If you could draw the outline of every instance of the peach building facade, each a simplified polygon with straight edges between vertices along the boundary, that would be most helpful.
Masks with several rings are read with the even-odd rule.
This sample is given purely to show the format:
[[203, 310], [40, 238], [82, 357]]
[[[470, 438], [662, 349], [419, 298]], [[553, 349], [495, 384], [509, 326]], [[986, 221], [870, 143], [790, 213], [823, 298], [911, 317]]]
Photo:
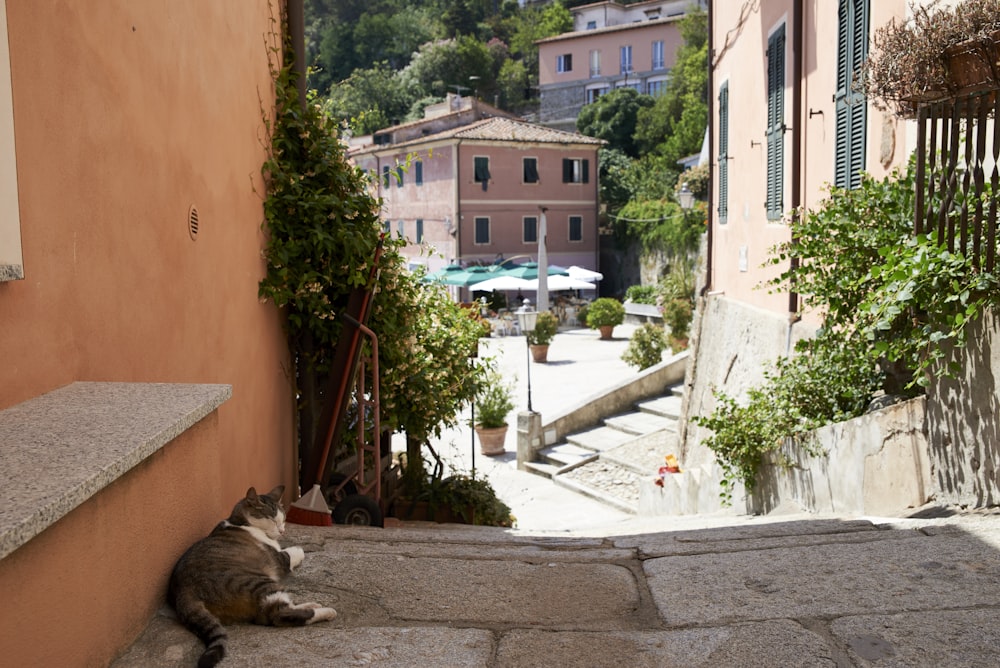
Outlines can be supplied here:
[[[147, 2], [75, 2], [0, 0], [0, 70], [0, 266], [0, 478], [5, 494], [0, 561], [0, 654], [7, 665], [104, 665], [131, 641], [162, 602], [169, 570], [182, 551], [224, 517], [249, 486], [287, 485], [286, 502], [295, 491], [294, 418], [288, 355], [279, 311], [258, 299], [257, 286], [265, 271], [261, 168], [268, 148], [263, 114], [274, 106], [266, 43], [283, 3], [244, 0]], [[128, 404], [153, 416], [173, 415], [158, 443], [132, 443], [149, 421], [137, 425]], [[195, 389], [208, 387], [215, 398], [187, 423], [183, 415]], [[120, 468], [81, 473], [106, 458]], [[139, 459], [127, 462], [112, 449], [120, 444]], [[37, 495], [37, 507], [16, 509], [17, 501]], [[179, 390], [179, 404], [160, 398], [164, 389]], [[67, 439], [81, 443], [57, 458]], [[60, 432], [66, 439], [44, 440]]]
[[[791, 238], [787, 223], [789, 212], [798, 207], [813, 207], [826, 196], [828, 185], [843, 181], [844, 170], [855, 172], [859, 168], [879, 178], [906, 161], [913, 147], [907, 145], [905, 124], [867, 104], [853, 100], [856, 112], [846, 150], [854, 155], [853, 161], [838, 152], [838, 120], [846, 122], [838, 102], [838, 6], [859, 9], [856, 27], [869, 37], [877, 27], [891, 20], [905, 18], [905, 1], [870, 2], [857, 0], [827, 1], [764, 0], [751, 11], [741, 10], [740, 3], [712, 2], [711, 27], [714, 48], [712, 74], [712, 161], [713, 169], [711, 290], [732, 299], [779, 314], [789, 313], [789, 294], [772, 294], [758, 287], [786, 267], [763, 267], [770, 248]], [[778, 117], [768, 116], [778, 99]], [[837, 174], [838, 159], [843, 169]]]

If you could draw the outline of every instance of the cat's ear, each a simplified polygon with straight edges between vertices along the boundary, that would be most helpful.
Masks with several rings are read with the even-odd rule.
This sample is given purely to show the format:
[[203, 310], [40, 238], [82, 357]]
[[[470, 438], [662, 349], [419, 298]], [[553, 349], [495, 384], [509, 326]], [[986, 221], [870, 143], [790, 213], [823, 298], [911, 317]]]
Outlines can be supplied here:
[[280, 501], [284, 491], [285, 487], [284, 485], [278, 485], [269, 492], [267, 496], [271, 497], [276, 501]]
[[246, 499], [250, 501], [257, 501], [258, 495], [254, 487], [252, 485], [248, 490], [246, 494]]

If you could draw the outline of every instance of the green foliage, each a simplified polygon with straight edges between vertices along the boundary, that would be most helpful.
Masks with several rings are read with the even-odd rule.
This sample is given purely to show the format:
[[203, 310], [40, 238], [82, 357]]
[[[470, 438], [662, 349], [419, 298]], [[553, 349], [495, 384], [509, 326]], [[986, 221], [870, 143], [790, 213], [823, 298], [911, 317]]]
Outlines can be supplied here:
[[513, 384], [505, 380], [497, 370], [490, 369], [479, 382], [475, 397], [475, 412], [478, 425], [485, 428], [497, 428], [507, 425], [506, 417], [514, 407], [513, 400]]
[[548, 311], [542, 311], [537, 314], [535, 329], [527, 335], [529, 345], [549, 345], [556, 334], [558, 330], [558, 319], [554, 314]]
[[656, 153], [666, 158], [665, 167], [672, 172], [666, 179], [671, 184], [680, 170], [675, 163], [682, 157], [698, 152], [701, 146], [707, 121], [707, 15], [703, 12], [691, 12], [680, 21], [680, 28], [684, 42], [677, 52], [675, 65], [671, 70], [671, 78], [665, 93], [657, 98], [654, 106], [639, 111], [636, 128], [636, 141], [642, 153]]
[[638, 201], [634, 200], [620, 210], [616, 220], [614, 229], [619, 238], [638, 240], [646, 251], [658, 250], [673, 258], [685, 257], [697, 251], [699, 240], [704, 228], [699, 215], [692, 213], [685, 213], [676, 202], [665, 200], [654, 200]]
[[608, 141], [610, 147], [621, 151], [628, 156], [633, 158], [638, 156], [638, 148], [635, 143], [636, 123], [640, 109], [651, 107], [655, 103], [652, 97], [638, 93], [634, 88], [622, 87], [611, 91], [581, 109], [577, 118], [576, 128], [582, 134]]
[[604, 297], [597, 299], [590, 303], [587, 312], [587, 324], [589, 328], [594, 329], [604, 326], [615, 326], [619, 325], [624, 321], [625, 311], [624, 307], [618, 300], [611, 298]]
[[663, 351], [669, 347], [669, 342], [663, 328], [651, 323], [645, 323], [634, 332], [625, 351], [621, 357], [628, 365], [636, 367], [640, 371], [655, 365], [661, 362]]
[[627, 288], [625, 296], [626, 300], [635, 303], [642, 304], [655, 305], [658, 291], [657, 285], [632, 285]]
[[[475, 84], [479, 95], [491, 95], [496, 89], [496, 71], [494, 67], [494, 58], [486, 44], [471, 36], [460, 36], [456, 38], [427, 43], [421, 46], [401, 76], [413, 82], [419, 89], [435, 95], [445, 95], [456, 83], [467, 88], [462, 94], [469, 94]], [[469, 77], [478, 77], [473, 85]]]
[[625, 153], [618, 149], [602, 146], [598, 151], [598, 162], [600, 197], [601, 204], [606, 205], [609, 214], [616, 214], [635, 194], [636, 188], [632, 178], [632, 161]]
[[692, 261], [687, 258], [681, 258], [674, 262], [669, 273], [661, 279], [657, 287], [657, 302], [661, 308], [664, 322], [669, 331], [668, 339], [672, 350], [677, 352], [687, 347], [690, 325], [693, 318], [694, 306], [695, 275]]
[[498, 498], [491, 484], [485, 478], [476, 478], [461, 474], [455, 474], [442, 479], [431, 477], [412, 495], [412, 500], [427, 502], [432, 511], [439, 507], [446, 507], [469, 523], [484, 526], [512, 527], [514, 522], [510, 507]]
[[[274, 114], [261, 110], [270, 142], [270, 153], [262, 168], [267, 188], [264, 207], [267, 241], [264, 251], [267, 272], [259, 285], [259, 298], [272, 302], [284, 312], [298, 405], [300, 450], [307, 452], [315, 442], [324, 398], [322, 394], [343, 325], [340, 317], [353, 290], [368, 285], [376, 248], [381, 236], [380, 203], [369, 194], [367, 175], [349, 163], [339, 139], [337, 122], [310, 96], [305, 105], [300, 105], [290, 51], [274, 44], [270, 52], [276, 95]], [[420, 439], [439, 431], [443, 425], [454, 424], [461, 404], [471, 399], [484, 369], [471, 361], [480, 330], [450, 298], [441, 286], [426, 284], [408, 270], [398, 250], [402, 241], [385, 239], [368, 325], [379, 334], [382, 426], [389, 430], [401, 429]], [[283, 56], [284, 68], [274, 64]]]
[[325, 110], [332, 115], [348, 122], [356, 135], [369, 134], [394, 122], [401, 122], [406, 117], [418, 94], [418, 90], [412, 83], [392, 70], [387, 62], [375, 63], [371, 68], [357, 69], [345, 80], [332, 87], [325, 102]]

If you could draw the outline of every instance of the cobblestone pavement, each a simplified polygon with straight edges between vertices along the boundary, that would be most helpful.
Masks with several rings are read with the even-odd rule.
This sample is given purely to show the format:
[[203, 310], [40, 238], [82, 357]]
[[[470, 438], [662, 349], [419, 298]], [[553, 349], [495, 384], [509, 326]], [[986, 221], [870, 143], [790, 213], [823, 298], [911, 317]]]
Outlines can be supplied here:
[[618, 499], [627, 504], [634, 506], [638, 505], [639, 493], [639, 486], [644, 483], [652, 485], [652, 476], [647, 476], [645, 480], [639, 473], [614, 463], [602, 460], [598, 460], [575, 468], [561, 475], [580, 484]]

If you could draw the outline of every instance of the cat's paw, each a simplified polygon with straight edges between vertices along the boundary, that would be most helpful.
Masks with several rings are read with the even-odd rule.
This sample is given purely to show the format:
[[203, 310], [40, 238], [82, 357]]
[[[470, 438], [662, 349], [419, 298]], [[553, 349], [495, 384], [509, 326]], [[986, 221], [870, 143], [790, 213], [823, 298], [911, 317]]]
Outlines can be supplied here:
[[300, 547], [294, 546], [282, 550], [288, 555], [290, 563], [289, 565], [290, 569], [294, 569], [300, 565], [304, 559], [304, 550]]
[[337, 613], [333, 608], [323, 607], [318, 607], [313, 610], [313, 617], [306, 624], [311, 624], [316, 622], [332, 620], [337, 617]]

